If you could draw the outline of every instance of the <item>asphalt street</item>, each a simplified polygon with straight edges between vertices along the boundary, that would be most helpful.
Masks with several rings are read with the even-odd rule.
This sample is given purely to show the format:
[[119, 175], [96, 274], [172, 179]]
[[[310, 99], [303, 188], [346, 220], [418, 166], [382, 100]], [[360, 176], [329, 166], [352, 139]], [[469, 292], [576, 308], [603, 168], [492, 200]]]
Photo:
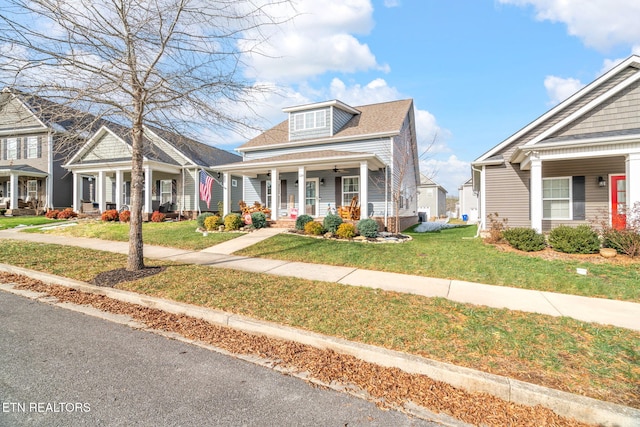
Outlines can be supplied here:
[[25, 298], [0, 291], [0, 426], [346, 426], [438, 426], [397, 412], [379, 410], [374, 404], [343, 393], [312, 387], [303, 381], [259, 366], [192, 345]]

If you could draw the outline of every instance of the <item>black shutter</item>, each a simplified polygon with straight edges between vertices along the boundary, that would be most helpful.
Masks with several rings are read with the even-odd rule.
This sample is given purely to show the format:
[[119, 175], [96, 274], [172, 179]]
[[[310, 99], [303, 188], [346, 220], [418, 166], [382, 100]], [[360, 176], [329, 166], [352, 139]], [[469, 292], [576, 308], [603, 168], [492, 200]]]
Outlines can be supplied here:
[[21, 159], [21, 138], [16, 138], [16, 159]]
[[6, 139], [2, 139], [0, 142], [1, 148], [1, 153], [0, 155], [2, 160], [7, 160], [7, 156], [6, 149], [7, 140]]
[[29, 138], [24, 138], [23, 141], [23, 158], [26, 159], [28, 158], [28, 154]]
[[573, 208], [573, 220], [585, 220], [585, 176], [574, 176], [572, 179]]
[[287, 181], [285, 180], [281, 180], [281, 195], [280, 202], [286, 206], [287, 200]]
[[[155, 199], [159, 201], [160, 199], [161, 201], [161, 191], [160, 180], [156, 180], [155, 183]], [[152, 199], [153, 201], [153, 196]]]
[[173, 179], [172, 179], [172, 187], [171, 202], [172, 204], [176, 204], [177, 196], [177, 180]]
[[37, 158], [41, 158], [42, 156], [42, 136], [38, 136], [37, 139]]
[[261, 193], [260, 195], [261, 199], [261, 203], [266, 203], [266, 197], [267, 193], [266, 188], [266, 181], [261, 181]]
[[342, 206], [342, 178], [340, 177], [335, 177], [335, 202], [336, 208], [340, 206]]

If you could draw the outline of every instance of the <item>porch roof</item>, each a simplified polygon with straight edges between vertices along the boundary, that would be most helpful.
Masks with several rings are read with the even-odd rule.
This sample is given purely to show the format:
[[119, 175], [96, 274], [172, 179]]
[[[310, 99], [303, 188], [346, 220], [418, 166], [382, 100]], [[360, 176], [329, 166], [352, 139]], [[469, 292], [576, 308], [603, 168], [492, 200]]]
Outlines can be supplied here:
[[16, 173], [20, 176], [46, 177], [48, 177], [48, 173], [46, 172], [28, 165], [7, 165], [3, 166], [0, 166], [0, 176], [9, 176], [13, 173]]
[[335, 168], [350, 168], [359, 167], [361, 161], [367, 161], [369, 169], [376, 170], [385, 166], [384, 162], [376, 155], [372, 153], [353, 152], [330, 150], [321, 150], [319, 151], [294, 153], [234, 163], [211, 167], [219, 171], [254, 176], [260, 173], [266, 173], [272, 169], [277, 168], [284, 172], [291, 171], [289, 172], [297, 171], [298, 167], [303, 166], [308, 170], [323, 170]]

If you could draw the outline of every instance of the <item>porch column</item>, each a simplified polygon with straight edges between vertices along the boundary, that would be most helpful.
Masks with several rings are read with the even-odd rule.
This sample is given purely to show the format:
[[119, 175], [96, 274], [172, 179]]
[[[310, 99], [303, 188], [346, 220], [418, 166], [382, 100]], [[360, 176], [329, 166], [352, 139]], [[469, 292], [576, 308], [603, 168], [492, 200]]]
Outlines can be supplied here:
[[153, 213], [152, 202], [152, 191], [153, 187], [152, 178], [152, 172], [151, 168], [147, 166], [144, 170], [145, 187], [144, 189], [145, 193], [144, 208], [144, 213]]
[[81, 209], [80, 204], [80, 200], [82, 192], [82, 187], [81, 189], [82, 182], [82, 178], [80, 174], [76, 172], [72, 172], [73, 180], [73, 196], [72, 207], [75, 212], [80, 212]]
[[365, 219], [369, 217], [368, 206], [368, 172], [367, 161], [360, 162], [360, 219]]
[[223, 217], [231, 212], [231, 201], [230, 178], [230, 174], [226, 172], [223, 175]]
[[271, 220], [277, 220], [278, 216], [280, 196], [279, 181], [278, 170], [275, 168], [270, 171], [271, 175], [271, 207], [270, 205], [271, 213]]
[[542, 232], [542, 219], [543, 215], [542, 196], [542, 161], [537, 153], [531, 153], [531, 167], [530, 171], [531, 185], [530, 191], [531, 227], [538, 232]]
[[121, 170], [117, 170], [115, 173], [116, 189], [115, 195], [115, 199], [116, 209], [119, 211], [121, 207], [123, 199], [122, 195], [123, 183], [123, 173]]
[[[640, 153], [631, 153], [626, 156], [625, 166], [626, 170], [626, 182], [627, 202], [628, 212], [640, 215], [638, 211], [633, 209], [635, 204], [640, 202]], [[640, 218], [635, 217], [633, 218], [629, 218], [628, 224], [640, 220]]]
[[10, 175], [9, 189], [10, 193], [10, 209], [18, 209], [19, 187], [18, 185], [19, 181], [19, 177], [17, 173], [12, 172]]
[[298, 216], [306, 214], [305, 197], [306, 199], [306, 172], [304, 166], [300, 166], [298, 169]]
[[106, 209], [106, 172], [102, 170], [98, 172], [97, 187], [96, 196], [98, 200], [98, 208], [100, 212], [104, 212]]

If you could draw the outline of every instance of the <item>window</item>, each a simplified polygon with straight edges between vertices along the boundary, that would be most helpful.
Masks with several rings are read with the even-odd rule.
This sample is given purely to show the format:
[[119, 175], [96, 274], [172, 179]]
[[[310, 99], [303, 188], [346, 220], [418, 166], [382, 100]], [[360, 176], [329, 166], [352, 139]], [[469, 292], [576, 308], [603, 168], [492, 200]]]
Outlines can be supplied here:
[[343, 177], [342, 184], [342, 194], [343, 192], [342, 201], [342, 206], [349, 206], [353, 197], [359, 195], [359, 176], [352, 176], [350, 177]]
[[296, 131], [308, 129], [320, 128], [325, 127], [326, 123], [326, 110], [319, 110], [321, 111], [316, 111], [300, 113], [293, 114], [294, 129]]
[[266, 181], [266, 195], [265, 206], [269, 207], [271, 206], [272, 192], [271, 181]]
[[37, 180], [28, 180], [27, 183], [27, 200], [37, 200]]
[[172, 180], [161, 180], [160, 183], [160, 202], [161, 204], [170, 203], [172, 202]]
[[9, 160], [13, 160], [17, 159], [18, 149], [17, 139], [15, 138], [9, 138], [6, 143], [7, 145], [7, 155], [6, 159]]
[[572, 186], [570, 177], [565, 177], [561, 178], [547, 178], [543, 179], [543, 219], [571, 219], [571, 190]]
[[26, 139], [27, 150], [27, 154], [26, 158], [31, 159], [38, 158], [38, 137], [30, 137]]

